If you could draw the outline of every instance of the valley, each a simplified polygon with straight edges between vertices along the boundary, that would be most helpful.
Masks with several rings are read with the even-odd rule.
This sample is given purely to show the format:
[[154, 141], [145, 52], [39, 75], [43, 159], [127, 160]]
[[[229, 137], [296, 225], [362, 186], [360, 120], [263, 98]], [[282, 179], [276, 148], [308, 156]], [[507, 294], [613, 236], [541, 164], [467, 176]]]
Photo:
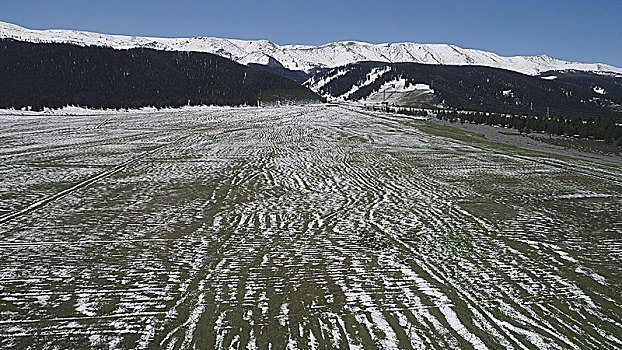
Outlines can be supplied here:
[[88, 114], [56, 115], [2, 111], [0, 115], [0, 343], [0, 348], [112, 348], [299, 349], [347, 348], [384, 349], [616, 349], [621, 347], [622, 235], [622, 169], [618, 166], [525, 150], [496, 143], [471, 133], [413, 118], [330, 105], [259, 108], [196, 107], [141, 111], [94, 111]]

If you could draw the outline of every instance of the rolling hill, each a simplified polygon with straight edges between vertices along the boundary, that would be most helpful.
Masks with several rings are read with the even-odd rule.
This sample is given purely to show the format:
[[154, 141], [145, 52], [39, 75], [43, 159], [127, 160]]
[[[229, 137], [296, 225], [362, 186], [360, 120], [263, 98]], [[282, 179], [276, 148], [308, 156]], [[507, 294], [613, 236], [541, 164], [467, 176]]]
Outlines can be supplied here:
[[143, 48], [119, 50], [101, 47], [85, 47], [67, 44], [36, 44], [0, 38], [0, 108], [22, 108], [30, 106], [36, 109], [47, 107], [56, 108], [69, 105], [112, 108], [153, 106], [210, 105], [255, 105], [259, 103], [298, 101], [319, 101], [320, 97], [308, 89], [289, 79], [260, 69], [241, 65], [219, 56], [207, 53], [163, 51]]

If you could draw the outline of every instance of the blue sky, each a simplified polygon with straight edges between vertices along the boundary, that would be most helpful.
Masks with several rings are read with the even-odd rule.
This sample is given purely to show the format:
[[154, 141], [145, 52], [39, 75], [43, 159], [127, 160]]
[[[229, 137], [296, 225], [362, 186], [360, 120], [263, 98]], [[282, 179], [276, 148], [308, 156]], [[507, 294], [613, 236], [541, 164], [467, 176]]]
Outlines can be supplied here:
[[505, 55], [531, 55], [546, 54], [559, 58], [588, 62], [603, 62], [622, 67], [622, 0], [602, 0], [598, 1], [578, 0], [531, 0], [513, 1], [501, 0], [461, 1], [439, 0], [417, 1], [394, 0], [376, 1], [324, 1], [278, 0], [272, 1], [226, 0], [215, 1], [183, 0], [172, 1], [118, 0], [89, 1], [67, 0], [0, 0], [0, 20], [14, 23], [31, 28], [61, 28], [87, 30], [108, 33], [173, 37], [182, 36], [211, 36], [247, 39], [267, 39], [280, 44], [321, 44], [334, 41], [355, 40], [379, 43], [409, 41], [424, 43], [449, 43], [468, 48], [482, 49]]

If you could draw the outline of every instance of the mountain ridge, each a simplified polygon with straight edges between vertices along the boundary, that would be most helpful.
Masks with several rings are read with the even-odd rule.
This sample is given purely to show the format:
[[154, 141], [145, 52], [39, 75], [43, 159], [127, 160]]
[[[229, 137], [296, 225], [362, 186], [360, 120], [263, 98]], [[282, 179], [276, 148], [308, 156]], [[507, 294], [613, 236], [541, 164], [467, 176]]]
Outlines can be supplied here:
[[562, 60], [545, 55], [531, 56], [503, 56], [487, 51], [463, 48], [449, 44], [421, 44], [409, 42], [375, 44], [357, 41], [346, 41], [329, 43], [322, 45], [281, 45], [265, 40], [247, 40], [206, 37], [178, 38], [166, 38], [120, 35], [61, 29], [35, 30], [25, 28], [18, 25], [0, 21], [0, 38], [4, 38], [36, 43], [65, 43], [83, 46], [104, 46], [118, 49], [147, 48], [166, 51], [187, 51], [212, 53], [245, 65], [252, 64], [268, 65], [271, 57], [287, 69], [308, 72], [318, 68], [333, 68], [361, 61], [375, 61], [391, 63], [405, 62], [429, 64], [456, 65], [477, 65], [505, 69], [529, 75], [536, 75], [547, 71], [574, 70], [604, 73], [622, 74], [622, 68], [602, 63], [585, 63]]

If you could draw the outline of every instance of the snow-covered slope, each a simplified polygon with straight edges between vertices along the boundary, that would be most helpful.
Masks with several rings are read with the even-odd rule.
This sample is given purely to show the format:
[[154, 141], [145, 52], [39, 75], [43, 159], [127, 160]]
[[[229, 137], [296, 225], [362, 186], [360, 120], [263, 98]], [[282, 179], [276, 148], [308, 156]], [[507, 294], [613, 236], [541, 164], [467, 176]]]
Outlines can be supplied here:
[[[373, 83], [378, 79], [391, 70], [390, 66], [384, 67], [376, 68], [372, 69], [370, 73], [368, 73], [363, 81], [358, 84], [354, 84], [350, 90], [344, 94], [338, 97], [339, 99], [344, 100], [350, 98], [352, 94], [359, 90], [363, 87], [367, 86]], [[320, 90], [313, 90], [314, 86], [310, 86], [312, 90], [316, 92]]]
[[384, 83], [378, 90], [373, 92], [367, 97], [359, 102], [363, 103], [376, 104], [387, 103], [390, 105], [399, 105], [403, 106], [412, 105], [413, 101], [426, 94], [433, 95], [434, 92], [428, 84], [408, 84], [407, 79], [399, 78]]
[[598, 63], [585, 63], [564, 61], [544, 55], [538, 56], [523, 56], [505, 57], [489, 52], [471, 49], [464, 49], [453, 45], [441, 44], [396, 43], [376, 44], [350, 41], [346, 42], [337, 42], [319, 46], [295, 45], [279, 45], [265, 40], [251, 41], [206, 37], [184, 38], [163, 38], [111, 35], [69, 30], [31, 30], [12, 24], [0, 22], [0, 38], [10, 38], [23, 41], [105, 46], [121, 49], [141, 47], [175, 51], [193, 51], [214, 53], [243, 64], [255, 63], [267, 64], [271, 56], [289, 69], [309, 71], [318, 67], [332, 68], [360, 61], [403, 62], [412, 62], [430, 64], [463, 65], [480, 65], [506, 69], [532, 75], [551, 70], [574, 70], [617, 73], [622, 75], [622, 68]]

